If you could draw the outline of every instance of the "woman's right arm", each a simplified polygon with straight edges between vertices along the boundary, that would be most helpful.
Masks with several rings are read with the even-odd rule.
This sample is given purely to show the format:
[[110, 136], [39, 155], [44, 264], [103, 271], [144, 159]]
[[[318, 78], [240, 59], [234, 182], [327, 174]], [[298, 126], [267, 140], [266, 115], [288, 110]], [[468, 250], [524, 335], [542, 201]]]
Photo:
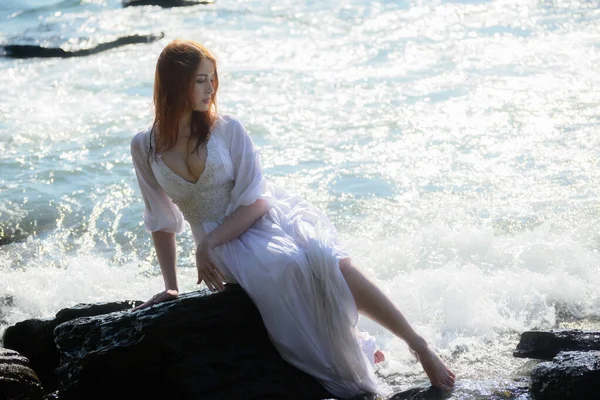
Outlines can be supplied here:
[[134, 311], [151, 306], [158, 303], [171, 300], [178, 298], [179, 294], [176, 271], [176, 237], [175, 233], [159, 231], [156, 231], [151, 234], [165, 286], [165, 290], [156, 294], [150, 299], [142, 304], [132, 309]]
[[147, 307], [157, 303], [177, 298], [179, 294], [176, 272], [176, 234], [181, 233], [184, 226], [181, 212], [164, 191], [157, 181], [150, 167], [149, 159], [150, 138], [148, 132], [140, 132], [131, 140], [131, 153], [137, 179], [144, 203], [144, 223], [146, 231], [151, 233], [154, 245], [166, 289], [155, 295], [149, 300], [133, 309], [134, 310]]
[[166, 291], [171, 290], [178, 291], [178, 286], [176, 272], [176, 237], [175, 233], [157, 231], [152, 233], [152, 237], [155, 249], [160, 267], [164, 282]]

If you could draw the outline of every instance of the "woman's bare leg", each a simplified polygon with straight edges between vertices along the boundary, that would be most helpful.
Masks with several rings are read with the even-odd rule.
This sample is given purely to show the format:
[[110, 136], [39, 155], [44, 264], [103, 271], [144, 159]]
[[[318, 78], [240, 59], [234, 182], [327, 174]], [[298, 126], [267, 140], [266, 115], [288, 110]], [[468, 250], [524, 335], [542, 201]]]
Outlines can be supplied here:
[[454, 385], [455, 375], [431, 349], [423, 338], [417, 334], [400, 311], [382, 291], [346, 258], [340, 261], [340, 269], [350, 289], [360, 313], [378, 323], [400, 338], [404, 340], [415, 353], [432, 384], [443, 389], [450, 390]]

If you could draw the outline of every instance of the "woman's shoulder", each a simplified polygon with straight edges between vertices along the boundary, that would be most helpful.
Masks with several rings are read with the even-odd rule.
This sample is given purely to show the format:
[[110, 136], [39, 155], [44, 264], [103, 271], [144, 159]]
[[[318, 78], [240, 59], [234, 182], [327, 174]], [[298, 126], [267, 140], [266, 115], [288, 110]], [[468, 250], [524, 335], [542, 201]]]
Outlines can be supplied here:
[[241, 136], [244, 135], [245, 129], [243, 125], [239, 119], [233, 115], [229, 114], [219, 114], [218, 117], [217, 128], [215, 131], [219, 131], [218, 135], [222, 137], [229, 143], [236, 140]]
[[235, 116], [231, 114], [223, 113], [219, 113], [218, 116], [218, 122], [219, 126], [224, 127], [222, 128], [233, 129], [238, 128], [243, 126], [240, 120]]
[[137, 152], [148, 153], [150, 148], [150, 139], [151, 141], [150, 134], [153, 126], [149, 126], [135, 133], [131, 140], [130, 144], [132, 152]]

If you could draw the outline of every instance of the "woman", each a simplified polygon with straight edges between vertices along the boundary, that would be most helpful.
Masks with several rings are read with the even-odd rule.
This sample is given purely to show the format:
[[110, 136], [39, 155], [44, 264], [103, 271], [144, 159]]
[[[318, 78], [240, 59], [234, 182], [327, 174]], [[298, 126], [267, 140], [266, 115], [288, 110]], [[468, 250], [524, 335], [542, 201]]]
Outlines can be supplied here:
[[[286, 361], [317, 378], [334, 396], [351, 397], [361, 393], [381, 393], [373, 368], [373, 352], [367, 357], [361, 349], [361, 340], [355, 327], [359, 312], [377, 322], [405, 341], [420, 361], [432, 384], [446, 390], [453, 388], [455, 376], [412, 328], [402, 314], [380, 290], [356, 268], [340, 244], [335, 228], [322, 212], [299, 197], [288, 193], [263, 178], [260, 161], [250, 137], [241, 123], [234, 118], [216, 113], [216, 98], [219, 82], [215, 59], [207, 49], [193, 41], [175, 40], [164, 48], [157, 61], [154, 88], [155, 119], [152, 127], [136, 134], [131, 143], [132, 158], [145, 206], [144, 218], [146, 230], [151, 233], [166, 288], [136, 309], [176, 298], [178, 294], [176, 271], [176, 235], [183, 231], [185, 220], [190, 224], [196, 249], [197, 283], [203, 282], [213, 291], [223, 290], [223, 282], [240, 283], [258, 308], [275, 347]], [[381, 359], [382, 353], [377, 353], [374, 359]]]

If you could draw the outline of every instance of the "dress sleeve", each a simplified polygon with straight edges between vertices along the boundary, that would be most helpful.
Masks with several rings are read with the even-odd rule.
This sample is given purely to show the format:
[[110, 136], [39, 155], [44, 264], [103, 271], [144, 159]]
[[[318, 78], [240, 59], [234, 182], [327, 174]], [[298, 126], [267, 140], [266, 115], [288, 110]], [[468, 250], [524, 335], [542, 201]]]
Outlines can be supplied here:
[[175, 233], [179, 234], [183, 232], [184, 226], [184, 220], [181, 212], [171, 199], [164, 191], [157, 181], [150, 167], [148, 157], [150, 146], [150, 138], [149, 131], [144, 131], [135, 135], [131, 142], [131, 154], [136, 174], [139, 187], [145, 204], [144, 221], [146, 231], [151, 232], [159, 231]]
[[268, 187], [266, 179], [263, 176], [261, 163], [259, 154], [255, 148], [250, 136], [242, 124], [237, 120], [231, 117], [227, 117], [227, 128], [229, 135], [229, 149], [233, 167], [234, 181], [234, 186], [231, 193], [230, 201], [224, 216], [228, 216], [241, 206], [247, 206], [252, 204], [259, 199], [263, 199], [267, 201], [269, 209], [273, 203], [274, 199]]

